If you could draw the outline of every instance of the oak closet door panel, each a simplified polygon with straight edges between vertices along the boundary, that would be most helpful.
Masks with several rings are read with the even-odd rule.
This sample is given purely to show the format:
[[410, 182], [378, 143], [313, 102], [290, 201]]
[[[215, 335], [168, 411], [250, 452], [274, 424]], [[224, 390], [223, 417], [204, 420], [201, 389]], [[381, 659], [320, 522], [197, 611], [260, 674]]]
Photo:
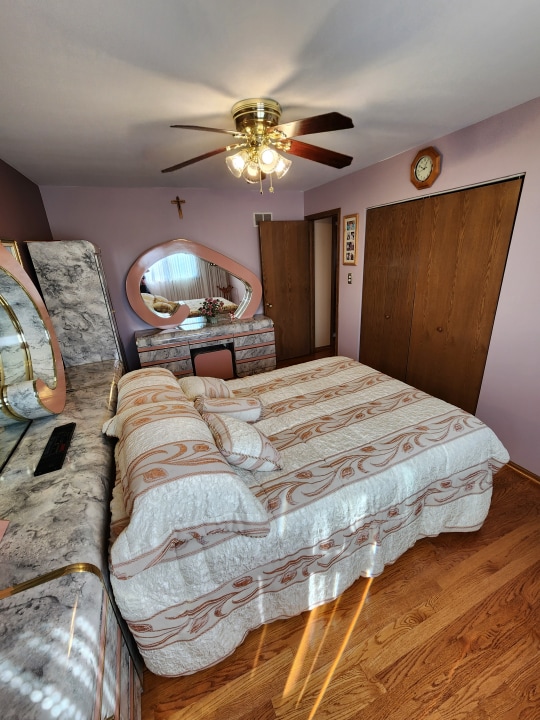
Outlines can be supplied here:
[[499, 183], [427, 198], [420, 229], [422, 240], [419, 251], [416, 293], [413, 312], [407, 373], [407, 383], [474, 413], [478, 399], [503, 275], [521, 188], [521, 178]]
[[417, 269], [419, 228], [423, 215], [423, 200], [369, 209], [367, 213], [364, 264], [360, 349], [360, 362], [405, 381], [408, 360], [410, 333]]

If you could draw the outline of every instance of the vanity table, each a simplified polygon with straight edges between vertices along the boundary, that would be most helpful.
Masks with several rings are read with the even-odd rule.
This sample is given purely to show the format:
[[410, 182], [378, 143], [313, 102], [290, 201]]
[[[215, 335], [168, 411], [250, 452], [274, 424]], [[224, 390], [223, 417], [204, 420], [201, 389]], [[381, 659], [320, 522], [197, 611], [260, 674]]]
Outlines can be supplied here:
[[[144, 322], [152, 326], [152, 330], [138, 331], [134, 336], [141, 367], [156, 366], [167, 368], [178, 377], [189, 375], [209, 375], [226, 379], [254, 374], [274, 369], [276, 365], [275, 340], [273, 321], [262, 315], [254, 315], [261, 303], [262, 287], [259, 278], [251, 271], [236, 261], [210, 248], [186, 239], [176, 239], [150, 248], [137, 258], [129, 270], [126, 281], [126, 293], [132, 308]], [[181, 281], [179, 266], [198, 268], [193, 276], [207, 284], [193, 289], [191, 297], [174, 295], [174, 302], [168, 301], [171, 308], [157, 311], [155, 305], [151, 308], [143, 298], [140, 290], [142, 281], [152, 277], [153, 273], [162, 278], [176, 278], [176, 283]], [[211, 296], [221, 301], [220, 293], [234, 287], [239, 296], [238, 304], [234, 306], [234, 317], [225, 312], [217, 316], [213, 325], [202, 315], [200, 305]], [[218, 272], [224, 280], [212, 282]]]
[[[206, 320], [193, 318], [185, 322], [181, 327], [172, 329], [139, 331], [134, 334], [141, 367], [154, 366], [164, 367], [170, 370], [178, 377], [197, 374], [202, 375], [211, 373], [205, 372], [197, 372], [197, 364], [200, 360], [200, 352], [219, 354], [212, 375], [226, 379], [236, 376], [241, 377], [275, 369], [276, 362], [274, 328], [272, 319], [261, 315], [245, 320], [220, 320], [215, 324], [208, 324]], [[233, 374], [229, 371], [232, 365]]]
[[[0, 517], [10, 522], [0, 544], [0, 716], [5, 720], [48, 720], [53, 717], [87, 720], [113, 718], [140, 719], [141, 663], [130, 636], [116, 612], [108, 582], [107, 556], [110, 515], [109, 504], [113, 473], [113, 445], [101, 432], [102, 424], [114, 414], [116, 383], [123, 369], [117, 361], [110, 360], [66, 368], [67, 400], [62, 414], [33, 421], [0, 474]], [[76, 428], [62, 469], [36, 477], [32, 475], [53, 428], [74, 421]]]

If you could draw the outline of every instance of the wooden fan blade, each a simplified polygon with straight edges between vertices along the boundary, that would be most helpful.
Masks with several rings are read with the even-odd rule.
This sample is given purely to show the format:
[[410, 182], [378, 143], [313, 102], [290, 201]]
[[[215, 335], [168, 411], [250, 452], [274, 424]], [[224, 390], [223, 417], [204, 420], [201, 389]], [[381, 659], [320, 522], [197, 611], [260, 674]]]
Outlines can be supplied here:
[[222, 147], [191, 159], [162, 170], [161, 172], [163, 173], [175, 171], [187, 166], [229, 150], [232, 150], [240, 146], [242, 144], [237, 144], [230, 146]]
[[346, 129], [354, 127], [352, 119], [337, 112], [332, 112], [311, 117], [300, 120], [282, 124], [276, 126], [275, 129], [279, 130], [289, 137]]
[[342, 168], [350, 165], [353, 159], [351, 156], [346, 155], [330, 150], [295, 140], [290, 140], [290, 147], [287, 153], [290, 154], [337, 168]]
[[169, 127], [174, 128], [187, 129], [220, 133], [229, 134], [238, 136], [242, 135], [236, 131], [206, 127], [202, 126], [177, 124], [178, 125], [172, 125]]

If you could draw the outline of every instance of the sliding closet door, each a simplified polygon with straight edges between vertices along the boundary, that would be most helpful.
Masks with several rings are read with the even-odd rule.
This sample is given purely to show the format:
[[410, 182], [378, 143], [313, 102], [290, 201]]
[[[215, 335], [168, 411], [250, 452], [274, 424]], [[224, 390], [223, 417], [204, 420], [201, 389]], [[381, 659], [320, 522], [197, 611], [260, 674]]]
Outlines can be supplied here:
[[401, 380], [406, 380], [410, 335], [417, 271], [419, 228], [423, 215], [423, 200], [375, 208], [367, 210], [364, 264], [360, 350], [360, 361]]
[[426, 198], [421, 220], [417, 277], [407, 369], [407, 383], [474, 413], [476, 409], [501, 285], [522, 183], [521, 178], [509, 181]]

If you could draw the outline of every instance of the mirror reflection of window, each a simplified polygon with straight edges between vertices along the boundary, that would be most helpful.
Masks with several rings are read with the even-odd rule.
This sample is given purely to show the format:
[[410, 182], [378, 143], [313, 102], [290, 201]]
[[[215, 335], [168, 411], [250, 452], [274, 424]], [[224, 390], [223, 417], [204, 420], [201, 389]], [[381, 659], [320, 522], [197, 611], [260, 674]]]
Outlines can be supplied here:
[[145, 284], [151, 294], [164, 297], [171, 301], [182, 301], [219, 295], [219, 288], [229, 286], [229, 274], [222, 268], [199, 258], [194, 255], [183, 253], [179, 253], [167, 257], [153, 264], [145, 273]]

